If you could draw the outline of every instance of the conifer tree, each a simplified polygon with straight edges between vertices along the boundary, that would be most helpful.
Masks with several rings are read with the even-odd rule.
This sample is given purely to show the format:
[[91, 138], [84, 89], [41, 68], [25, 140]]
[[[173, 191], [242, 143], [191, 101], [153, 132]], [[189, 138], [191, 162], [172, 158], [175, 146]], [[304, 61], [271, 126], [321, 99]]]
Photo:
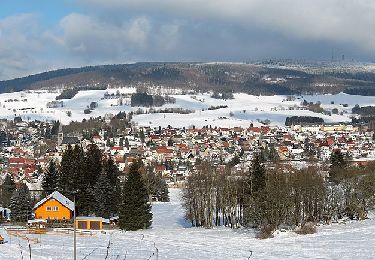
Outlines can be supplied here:
[[251, 171], [252, 181], [252, 185], [251, 189], [253, 193], [259, 192], [260, 191], [264, 189], [266, 184], [265, 169], [265, 168], [261, 160], [261, 157], [258, 153], [254, 158], [252, 162]]
[[25, 222], [32, 217], [32, 212], [31, 197], [30, 192], [28, 188], [24, 183], [20, 188], [14, 191], [12, 195], [10, 204], [11, 216], [12, 221], [19, 222]]
[[168, 202], [170, 201], [168, 187], [167, 183], [165, 181], [161, 179], [159, 182], [159, 189], [157, 193], [157, 197], [158, 201], [163, 202]]
[[110, 182], [107, 175], [103, 172], [99, 177], [96, 185], [94, 190], [95, 194], [96, 202], [95, 213], [98, 217], [99, 216], [106, 218], [109, 218], [112, 214], [113, 195], [114, 191], [110, 184]]
[[119, 210], [119, 225], [121, 229], [126, 230], [135, 231], [133, 230], [145, 229], [150, 227], [152, 222], [152, 217], [151, 206], [148, 200], [149, 199], [147, 191], [139, 170], [141, 163], [140, 161], [135, 162], [131, 165], [127, 179], [124, 184], [123, 190], [122, 201], [121, 206]]
[[50, 193], [57, 190], [58, 186], [58, 180], [59, 176], [56, 163], [53, 159], [49, 163], [47, 171], [44, 174], [44, 176], [42, 186], [43, 188], [46, 193]]
[[111, 215], [114, 215], [118, 213], [118, 206], [121, 200], [121, 188], [119, 182], [118, 175], [119, 177], [119, 171], [112, 158], [110, 156], [110, 158], [104, 161], [103, 164], [103, 170], [106, 175], [106, 179], [107, 179], [111, 188], [111, 194], [112, 198], [107, 205], [109, 211], [110, 211]]
[[130, 147], [128, 138], [126, 136], [124, 145], [128, 150], [129, 148]]
[[86, 173], [87, 171], [86, 166], [86, 161], [85, 154], [81, 146], [76, 145], [73, 149], [72, 158], [72, 162], [73, 175], [72, 180], [71, 195], [74, 191], [76, 194], [76, 205], [78, 213], [84, 215], [88, 215], [93, 212], [93, 208], [95, 204], [94, 193], [94, 186], [89, 185], [90, 181], [86, 177]]
[[64, 153], [63, 153], [60, 165], [59, 175], [58, 182], [58, 190], [63, 194], [71, 198], [73, 187], [72, 188], [73, 182], [74, 173], [73, 166], [74, 163], [73, 158], [73, 149], [71, 145], [68, 145], [68, 146]]
[[102, 171], [102, 154], [97, 145], [90, 145], [86, 153], [85, 160], [86, 165], [85, 172], [85, 176], [88, 183], [91, 187], [95, 185]]
[[2, 204], [3, 207], [9, 207], [11, 197], [16, 187], [14, 180], [12, 176], [8, 174], [5, 178], [3, 183], [1, 186], [1, 195], [2, 193], [1, 200], [2, 200], [0, 204]]
[[347, 166], [347, 162], [344, 156], [339, 149], [333, 152], [330, 159], [331, 163], [329, 172], [329, 176], [330, 180], [334, 182], [338, 182], [342, 179], [346, 172], [345, 172], [348, 165]]

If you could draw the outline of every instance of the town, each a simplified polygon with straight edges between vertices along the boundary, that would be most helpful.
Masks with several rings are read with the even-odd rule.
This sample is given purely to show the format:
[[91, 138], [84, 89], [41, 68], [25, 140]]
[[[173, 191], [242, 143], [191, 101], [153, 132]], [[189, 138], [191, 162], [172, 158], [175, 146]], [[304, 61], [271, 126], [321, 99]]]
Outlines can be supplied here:
[[104, 156], [112, 157], [121, 173], [125, 173], [134, 160], [141, 157], [144, 164], [152, 166], [154, 174], [160, 174], [170, 187], [183, 187], [185, 179], [194, 168], [197, 161], [208, 161], [220, 168], [236, 159], [233, 170], [244, 170], [249, 168], [254, 154], [261, 150], [272, 160], [277, 160], [281, 163], [291, 163], [301, 167], [312, 165], [329, 163], [332, 152], [338, 149], [349, 158], [351, 163], [360, 166], [366, 165], [371, 161], [375, 160], [374, 132], [366, 126], [356, 126], [348, 123], [336, 124], [301, 124], [289, 126], [274, 126], [221, 128], [208, 126], [203, 128], [175, 128], [171, 126], [166, 128], [135, 127], [130, 125], [126, 119], [113, 119], [112, 124], [123, 124], [122, 129], [118, 128], [114, 131], [110, 120], [96, 119], [104, 121], [105, 128], [84, 134], [80, 131], [73, 134], [65, 134], [59, 122], [48, 123], [35, 121], [31, 122], [1, 120], [1, 181], [8, 174], [12, 175], [16, 182], [23, 182], [36, 194], [42, 190], [41, 185], [43, 176], [50, 160], [61, 161], [62, 154], [68, 145], [81, 145], [84, 149], [94, 144], [102, 151]]

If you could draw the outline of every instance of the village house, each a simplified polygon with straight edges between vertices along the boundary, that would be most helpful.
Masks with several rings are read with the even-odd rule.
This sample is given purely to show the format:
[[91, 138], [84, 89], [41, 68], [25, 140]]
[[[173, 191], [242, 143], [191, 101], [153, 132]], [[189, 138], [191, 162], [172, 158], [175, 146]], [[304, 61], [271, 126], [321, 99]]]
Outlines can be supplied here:
[[45, 198], [38, 202], [34, 207], [34, 213], [36, 219], [59, 220], [68, 220], [72, 218], [74, 210], [74, 202], [73, 202], [57, 191], [55, 191], [49, 195]]

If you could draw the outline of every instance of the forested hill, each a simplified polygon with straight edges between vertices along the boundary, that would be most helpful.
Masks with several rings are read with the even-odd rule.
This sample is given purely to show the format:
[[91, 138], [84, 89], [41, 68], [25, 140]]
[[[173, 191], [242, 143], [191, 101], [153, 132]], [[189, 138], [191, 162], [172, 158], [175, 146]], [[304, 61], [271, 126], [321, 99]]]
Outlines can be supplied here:
[[95, 87], [108, 87], [157, 85], [169, 88], [174, 88], [202, 90], [212, 90], [220, 92], [243, 92], [258, 95], [272, 95], [277, 94], [281, 95], [315, 93], [337, 93], [342, 91], [351, 94], [375, 95], [375, 73], [366, 72], [366, 77], [362, 77], [363, 73], [359, 72], [353, 73], [328, 73], [324, 72], [320, 73], [311, 73], [293, 68], [276, 68], [270, 67], [265, 64], [242, 64], [220, 63], [207, 64], [191, 63], [136, 63], [130, 64], [93, 66], [55, 70], [12, 80], [0, 81], [0, 93], [18, 91], [30, 89]]

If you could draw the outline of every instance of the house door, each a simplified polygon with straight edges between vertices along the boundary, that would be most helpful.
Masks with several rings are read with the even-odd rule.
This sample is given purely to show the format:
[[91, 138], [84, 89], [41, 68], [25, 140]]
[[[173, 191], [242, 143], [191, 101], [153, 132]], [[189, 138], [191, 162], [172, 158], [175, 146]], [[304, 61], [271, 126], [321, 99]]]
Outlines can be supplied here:
[[78, 221], [78, 229], [87, 229], [87, 222], [85, 221]]
[[95, 230], [100, 230], [100, 221], [91, 221], [90, 224], [90, 229]]

